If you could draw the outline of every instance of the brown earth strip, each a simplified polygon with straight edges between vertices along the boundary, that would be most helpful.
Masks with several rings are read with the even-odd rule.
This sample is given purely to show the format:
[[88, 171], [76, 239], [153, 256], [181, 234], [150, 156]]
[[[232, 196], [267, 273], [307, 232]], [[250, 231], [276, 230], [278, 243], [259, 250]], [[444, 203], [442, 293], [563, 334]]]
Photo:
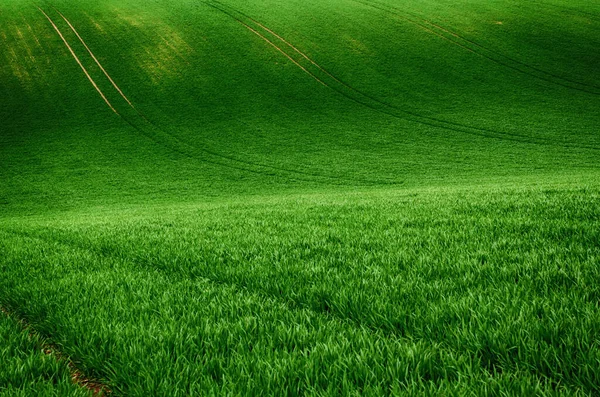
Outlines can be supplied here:
[[24, 331], [28, 333], [29, 337], [44, 341], [41, 346], [43, 353], [59, 362], [63, 362], [64, 361], [69, 369], [71, 380], [77, 385], [90, 391], [94, 397], [101, 397], [110, 395], [111, 391], [109, 387], [101, 382], [94, 380], [87, 376], [77, 368], [70, 358], [61, 352], [56, 346], [46, 342], [44, 337], [34, 330], [32, 326], [22, 319], [18, 318], [4, 307], [0, 306], [0, 310], [5, 316], [18, 323]]

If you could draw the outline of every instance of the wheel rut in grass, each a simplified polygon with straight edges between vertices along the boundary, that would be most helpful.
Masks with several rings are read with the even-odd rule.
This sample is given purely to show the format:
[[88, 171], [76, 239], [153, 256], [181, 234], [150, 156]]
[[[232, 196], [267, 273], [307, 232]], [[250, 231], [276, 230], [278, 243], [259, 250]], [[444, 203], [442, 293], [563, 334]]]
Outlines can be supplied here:
[[600, 150], [600, 147], [576, 144], [571, 142], [548, 139], [492, 129], [473, 126], [424, 115], [414, 111], [398, 107], [382, 101], [373, 96], [351, 86], [335, 76], [279, 34], [253, 18], [236, 9], [217, 0], [208, 0], [203, 3], [235, 20], [251, 32], [289, 59], [303, 71], [321, 84], [356, 103], [392, 117], [432, 127], [460, 133], [464, 133], [485, 138], [512, 141], [524, 144], [547, 145], [581, 149]]
[[292, 168], [243, 160], [233, 156], [225, 155], [209, 148], [186, 143], [172, 134], [161, 128], [151, 121], [139, 110], [135, 106], [106, 70], [69, 19], [57, 9], [53, 7], [54, 11], [62, 18], [84, 47], [104, 76], [110, 83], [112, 87], [127, 104], [130, 110], [124, 109], [117, 110], [117, 106], [112, 104], [92, 76], [56, 24], [47, 13], [38, 7], [54, 28], [95, 89], [113, 112], [138, 132], [158, 145], [189, 158], [193, 158], [212, 165], [270, 177], [276, 177], [288, 180], [293, 180], [323, 184], [344, 185], [385, 185], [401, 183], [394, 180], [374, 180], [359, 178], [354, 178], [317, 172], [305, 171], [299, 166]]
[[80, 370], [77, 367], [70, 358], [66, 355], [54, 344], [47, 342], [46, 338], [40, 334], [24, 319], [18, 317], [15, 313], [10, 311], [5, 307], [0, 304], [0, 312], [14, 322], [19, 324], [20, 328], [29, 335], [29, 337], [37, 340], [42, 341], [40, 347], [45, 355], [50, 357], [58, 362], [64, 362], [68, 368], [71, 380], [76, 385], [87, 390], [95, 397], [109, 396], [112, 390], [105, 384], [96, 379], [90, 377]]
[[53, 7], [55, 10], [62, 18], [76, 35], [94, 61], [102, 71], [103, 73], [110, 82], [114, 88], [120, 95], [129, 105], [130, 107], [135, 108], [131, 101], [127, 97], [120, 88], [114, 81], [99, 61], [75, 28], [71, 23], [60, 11]]
[[[142, 120], [134, 120], [117, 111], [108, 99], [75, 53], [73, 49], [55, 23], [48, 14], [38, 7], [51, 24], [54, 29], [58, 34], [93, 86], [112, 111], [118, 115], [128, 124], [144, 136], [158, 145], [166, 148], [188, 157], [198, 157], [189, 153], [196, 149], [190, 151], [189, 145], [185, 145], [170, 134], [166, 134], [172, 138], [168, 143], [163, 139], [158, 138], [165, 133], [152, 123], [140, 112], [134, 106], [102, 66], [86, 43], [68, 19], [58, 10], [54, 8], [61, 16], [77, 36], [95, 62], [121, 96]], [[216, 161], [212, 161], [205, 159], [201, 159], [203, 162], [249, 172], [264, 174], [260, 172], [246, 168], [233, 166]], [[146, 123], [146, 126], [140, 125], [140, 121]], [[153, 131], [151, 132], [148, 127]]]
[[546, 2], [539, 2], [541, 3], [536, 2], [535, 5], [537, 6], [548, 7], [557, 9], [561, 10], [569, 15], [579, 15], [584, 16], [596, 22], [600, 22], [600, 14], [582, 10], [557, 4]]
[[376, 1], [350, 0], [355, 2], [384, 12], [398, 17], [407, 22], [417, 26], [428, 32], [454, 44], [455, 45], [464, 49], [501, 66], [543, 81], [569, 89], [593, 95], [600, 95], [600, 86], [584, 83], [543, 70], [537, 67], [503, 54], [487, 47], [458, 33], [429, 20], [420, 17], [415, 14], [405, 10]]
[[37, 7], [40, 12], [46, 17], [69, 51], [72, 56], [76, 61], [94, 88], [108, 106], [115, 114], [119, 115], [119, 113], [107, 98], [90, 74], [74, 51], [71, 46], [65, 38], [63, 34], [60, 30], [55, 23], [46, 12], [44, 12], [41, 8]]

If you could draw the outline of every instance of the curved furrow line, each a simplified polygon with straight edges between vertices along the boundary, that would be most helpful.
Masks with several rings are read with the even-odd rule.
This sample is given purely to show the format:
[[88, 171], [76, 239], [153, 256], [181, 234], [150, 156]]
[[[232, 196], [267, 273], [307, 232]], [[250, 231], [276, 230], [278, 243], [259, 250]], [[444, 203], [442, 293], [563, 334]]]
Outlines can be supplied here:
[[557, 8], [563, 10], [568, 13], [584, 15], [595, 21], [600, 21], [600, 14], [596, 14], [591, 12], [583, 11], [584, 10], [575, 9], [555, 4], [544, 2], [536, 2], [536, 6], [540, 5], [545, 6]]
[[[266, 169], [263, 171], [251, 170], [251, 169], [238, 166], [231, 166], [221, 162], [207, 160], [203, 157], [200, 157], [202, 161], [229, 167], [234, 169], [243, 170], [263, 175], [283, 177], [293, 180], [299, 180], [307, 182], [328, 183], [333, 183], [339, 185], [358, 184], [369, 185], [393, 185], [402, 184], [402, 182], [391, 180], [375, 180], [329, 175], [293, 169], [266, 164], [241, 160], [233, 156], [228, 156], [213, 150], [207, 148], [189, 144], [176, 137], [175, 135], [166, 131], [151, 121], [142, 113], [135, 108], [137, 114], [154, 130], [159, 132], [158, 135], [164, 135], [175, 141], [177, 145], [188, 148], [187, 150], [179, 149], [174, 146], [169, 146], [172, 150], [191, 158], [199, 158], [194, 153], [199, 151], [206, 154], [225, 160], [244, 165]], [[143, 130], [127, 120], [124, 120], [137, 130], [143, 133]], [[148, 138], [152, 139], [155, 143], [160, 144], [155, 138], [148, 134], [144, 133]], [[286, 176], [266, 171], [268, 170], [290, 174]], [[303, 178], [310, 177], [311, 179]]]
[[[113, 110], [128, 124], [155, 143], [185, 156], [199, 159], [207, 163], [263, 175], [281, 177], [288, 179], [300, 180], [306, 182], [331, 183], [343, 185], [347, 183], [372, 185], [377, 184], [397, 184], [397, 182], [388, 180], [380, 181], [364, 180], [309, 172], [296, 169], [292, 169], [266, 164], [256, 163], [221, 154], [215, 151], [193, 145], [187, 144], [150, 121], [143, 113], [136, 108], [119, 87], [114, 80], [98, 60], [72, 23], [57, 9], [53, 7], [56, 12], [62, 17], [78, 38], [113, 87], [142, 120], [154, 130], [160, 132], [152, 134], [137, 125], [115, 109], [102, 92], [79, 60], [69, 45], [68, 47], [94, 86]], [[198, 151], [228, 161], [252, 167], [256, 167], [263, 170], [258, 170], [240, 166], [235, 166], [221, 161], [211, 160], [193, 154]], [[158, 139], [159, 135], [164, 135], [175, 141], [172, 145]], [[293, 174], [293, 177], [281, 175], [281, 173]], [[279, 172], [279, 174], [267, 171], [269, 170]], [[326, 182], [318, 179], [326, 179]], [[61, 36], [67, 45], [66, 40]]]
[[[424, 22], [459, 39], [471, 44], [483, 50], [508, 60], [522, 66], [548, 76], [549, 77], [557, 79], [583, 87], [583, 88], [563, 86], [569, 88], [575, 89], [596, 95], [600, 95], [598, 92], [587, 91], [585, 88], [592, 88], [600, 90], [600, 87], [592, 84], [587, 84], [558, 75], [539, 68], [503, 54], [497, 51], [488, 48], [476, 42], [458, 34], [440, 25], [427, 20], [423, 19]], [[419, 17], [413, 14], [412, 13], [413, 17]], [[552, 82], [555, 84], [560, 84], [557, 82]], [[538, 78], [542, 77], [537, 76]]]
[[[155, 137], [143, 130], [117, 111], [99, 87], [72, 48], [60, 30], [51, 18], [39, 7], [38, 8], [48, 20], [68, 49], [71, 54], [83, 71], [87, 78], [111, 110], [116, 114], [124, 121], [143, 135], [151, 140], [155, 143], [160, 146], [166, 147], [171, 150], [188, 157], [196, 157], [190, 155], [189, 152], [183, 150], [173, 145], [169, 145], [156, 139]], [[266, 173], [241, 167], [236, 167], [220, 162], [212, 161], [205, 159], [201, 159], [201, 161], [225, 167], [266, 175], [273, 176], [273, 174], [266, 174]], [[133, 105], [130, 105], [133, 109], [137, 111]]]
[[[333, 183], [338, 185], [361, 184], [369, 186], [374, 185], [397, 185], [404, 182], [392, 180], [375, 180], [329, 175], [309, 172], [296, 169], [292, 169], [265, 164], [241, 160], [233, 156], [228, 156], [205, 147], [199, 147], [185, 142], [178, 138], [173, 134], [169, 133], [151, 121], [142, 113], [136, 109], [137, 114], [149, 125], [151, 129], [158, 131], [158, 135], [164, 135], [174, 140], [177, 145], [187, 148], [187, 150], [179, 149], [172, 147], [174, 151], [191, 158], [198, 158], [194, 153], [199, 151], [206, 154], [225, 160], [250, 166], [266, 169], [262, 172], [246, 168], [230, 166], [220, 162], [211, 161], [200, 158], [201, 160], [215, 164], [226, 166], [232, 168], [270, 176], [284, 177], [290, 180], [299, 180], [307, 182], [328, 183]], [[125, 120], [130, 125], [143, 133], [142, 129]], [[152, 139], [155, 143], [160, 144], [157, 140], [150, 135], [145, 134], [148, 138]], [[285, 176], [272, 173], [277, 171], [289, 174]], [[313, 178], [319, 178], [327, 180], [325, 181]], [[271, 169], [271, 173], [265, 171]], [[310, 177], [311, 179], [303, 178]]]
[[[166, 131], [151, 121], [142, 113], [136, 108], [134, 108], [137, 114], [150, 129], [155, 131], [153, 134], [146, 131], [146, 129], [135, 124], [125, 117], [121, 115], [122, 119], [140, 133], [158, 145], [165, 147], [188, 158], [193, 158], [211, 164], [261, 175], [278, 177], [290, 180], [295, 180], [307, 182], [324, 183], [330, 183], [338, 185], [359, 184], [369, 185], [388, 184], [399, 184], [395, 181], [368, 180], [348, 178], [340, 176], [334, 176], [308, 172], [300, 170], [287, 168], [241, 160], [233, 156], [228, 156], [206, 148], [186, 143], [174, 135]], [[211, 160], [198, 155], [198, 152], [226, 161]], [[165, 139], [156, 138], [161, 135], [175, 142], [167, 143]], [[258, 167], [260, 170], [245, 167], [243, 166]], [[233, 165], [227, 162], [237, 163], [241, 165]]]
[[[521, 73], [559, 86], [593, 95], [600, 95], [600, 92], [590, 90], [600, 90], [599, 86], [588, 84], [555, 74], [518, 60], [486, 47], [455, 32], [438, 24], [422, 18], [415, 14], [407, 11], [401, 10], [396, 7], [372, 1], [352, 0], [353, 1], [397, 16], [410, 23], [418, 26], [438, 36], [493, 62]], [[453, 39], [432, 31], [431, 29], [435, 29], [450, 35]], [[484, 53], [478, 52], [466, 46], [465, 42], [477, 48]], [[494, 57], [502, 58], [521, 67], [511, 65]], [[407, 17], [406, 14], [421, 21], [419, 22]], [[493, 56], [487, 55], [485, 53], [494, 54]], [[522, 68], [528, 69], [532, 71], [523, 70]]]
[[[433, 33], [439, 36], [473, 52], [489, 60], [524, 74], [567, 88], [584, 92], [595, 95], [600, 95], [598, 92], [586, 90], [586, 88], [600, 89], [598, 86], [587, 84], [554, 74], [505, 55], [497, 51], [488, 48], [480, 44], [442, 26], [422, 18], [415, 14], [407, 11], [401, 10], [396, 7], [372, 1], [368, 2], [357, 0], [351, 0], [389, 13], [390, 13], [422, 28], [431, 32], [431, 27], [448, 34], [456, 39], [470, 44], [484, 51], [505, 59], [509, 61], [548, 76], [543, 77], [521, 69], [484, 54], [479, 53], [458, 42], [438, 33]], [[574, 87], [552, 80], [548, 78], [554, 78], [568, 83], [575, 84], [582, 87]], [[405, 16], [409, 15], [420, 20], [430, 27]]]
[[[345, 97], [359, 104], [393, 117], [411, 121], [430, 126], [448, 129], [460, 132], [466, 132], [458, 129], [449, 128], [443, 124], [453, 124], [453, 123], [438, 119], [420, 115], [403, 109], [398, 109], [356, 89], [334, 76], [290, 43], [260, 23], [255, 22], [266, 31], [279, 38], [282, 42], [290, 47], [296, 52], [329, 77], [346, 88], [364, 98], [358, 99], [344, 91], [329, 84], [324, 82], [306, 68], [302, 66], [287, 53], [278, 46], [261, 34], [235, 15], [213, 4], [207, 3], [206, 4], [228, 15], [265, 41], [302, 69], [302, 70], [320, 83], [333, 90]], [[374, 102], [378, 105], [397, 110], [417, 118], [424, 118], [432, 121], [430, 122], [418, 121], [408, 118], [399, 116], [395, 113], [388, 110], [383, 110], [364, 100], [366, 98]], [[252, 21], [256, 21], [235, 9], [234, 13], [242, 15]], [[465, 128], [474, 128], [460, 124], [456, 124], [456, 126]], [[212, 1], [224, 7], [228, 7], [217, 1]], [[489, 137], [489, 134], [477, 134], [475, 135]], [[482, 130], [485, 132], [498, 133], [492, 130]], [[431, 122], [437, 122], [442, 123], [442, 125], [435, 124]]]
[[[400, 182], [389, 180], [368, 180], [356, 178], [348, 178], [344, 177], [304, 171], [298, 169], [294, 169], [279, 167], [273, 165], [247, 161], [248, 160], [241, 160], [233, 156], [228, 156], [207, 148], [189, 144], [182, 141], [173, 134], [166, 131], [148, 119], [145, 115], [132, 105], [131, 106], [142, 119], [154, 129], [176, 141], [180, 146], [186, 146], [194, 151], [200, 151], [206, 154], [219, 158], [241, 164], [251, 166], [287, 173], [292, 175], [292, 177], [287, 176], [287, 179], [301, 180], [307, 182], [313, 182], [324, 183], [324, 181], [320, 181], [312, 178], [319, 178], [329, 180], [327, 183], [332, 183], [340, 185], [355, 184], [375, 185], [379, 184], [394, 185]], [[231, 168], [271, 176], [283, 177], [283, 175], [257, 171], [246, 168], [232, 166]], [[197, 157], [179, 149], [172, 149], [189, 157]], [[209, 161], [204, 159], [203, 161], [224, 166], [228, 166], [221, 162]], [[139, 131], [140, 129], [128, 121], [127, 122]], [[312, 76], [318, 81], [324, 85], [316, 76]], [[311, 180], [301, 177], [306, 176], [311, 177]], [[157, 139], [151, 138], [156, 143], [158, 143]], [[346, 183], [335, 183], [343, 180]], [[288, 55], [282, 52], [286, 56]], [[297, 64], [301, 68], [303, 67]]]
[[79, 58], [75, 53], [71, 46], [66, 39], [60, 30], [51, 18], [39, 7], [37, 7], [40, 12], [46, 17], [69, 51], [72, 56], [80, 67], [89, 81], [107, 105], [115, 114], [119, 115], [118, 111], [116, 110], [98, 86], [87, 70], [84, 66]]
[[127, 97], [120, 88], [114, 81], [98, 60], [94, 54], [83, 39], [75, 28], [71, 23], [60, 11], [53, 7], [55, 11], [59, 14], [68, 25], [78, 38], [102, 72], [103, 72], [105, 76], [110, 82], [114, 88], [120, 95], [129, 105], [130, 107], [135, 108], [131, 101]]
[[322, 85], [327, 86], [327, 84], [325, 83], [316, 76], [310, 72], [290, 56], [279, 47], [265, 37], [260, 33], [248, 25], [240, 21], [237, 21], [240, 23], [246, 28], [266, 42], [287, 58], [298, 67], [303, 71], [309, 75]]
[[[548, 145], [554, 145], [559, 144], [563, 147], [598, 150], [600, 149], [594, 146], [578, 145], [533, 137], [524, 135], [478, 127], [471, 126], [424, 115], [386, 103], [349, 85], [332, 74], [284, 38], [275, 32], [251, 17], [217, 0], [203, 1], [206, 5], [218, 10], [236, 20], [286, 56], [289, 60], [291, 56], [265, 36], [257, 32], [260, 29], [270, 34], [302, 58], [311, 64], [307, 67], [300, 66], [303, 71], [339, 94], [352, 101], [373, 110], [399, 119], [433, 127], [472, 135], [481, 137], [512, 141], [529, 144]], [[307, 68], [312, 66], [317, 70], [313, 73]], [[323, 73], [323, 78], [317, 77], [316, 73]], [[250, 27], [249, 23], [256, 24], [255, 28]], [[293, 60], [297, 66], [299, 61]]]
[[[359, 178], [348, 178], [341, 176], [330, 175], [287, 168], [274, 166], [269, 164], [257, 163], [239, 159], [233, 156], [228, 156], [206, 148], [188, 144], [183, 142], [172, 134], [169, 133], [150, 121], [147, 117], [131, 104], [130, 105], [141, 118], [155, 129], [177, 141], [180, 145], [195, 149], [218, 158], [246, 165], [284, 172], [294, 175], [293, 179], [311, 182], [323, 182], [313, 179], [302, 178], [302, 176], [325, 179], [336, 182], [342, 181], [346, 183], [335, 183], [345, 185], [349, 183], [356, 184], [375, 185], [379, 184], [392, 185], [401, 184], [401, 182], [390, 180], [371, 180]], [[322, 85], [327, 85], [295, 61], [288, 55], [249, 26], [244, 26], [272, 45], [291, 61], [311, 76]], [[231, 167], [236, 169], [245, 170], [256, 173], [261, 172], [238, 167]], [[140, 129], [128, 121], [127, 122], [139, 131]], [[186, 152], [179, 150], [175, 150], [181, 154], [186, 154]], [[262, 172], [267, 175], [280, 176], [279, 175]], [[225, 165], [220, 162], [213, 162], [213, 164]], [[156, 143], [158, 143], [155, 139], [151, 139]]]
[[192, 153], [198, 148], [187, 145], [180, 141], [177, 141], [173, 144], [168, 143], [163, 139], [158, 139], [155, 134], [151, 134], [124, 117], [122, 118], [125, 122], [145, 137], [149, 139], [157, 145], [168, 149], [185, 157], [200, 161], [206, 163], [232, 169], [258, 174], [272, 176], [277, 176], [272, 174], [265, 174], [265, 173], [247, 168], [235, 166], [221, 162], [211, 160], [204, 158], [200, 158]]
[[[298, 180], [307, 182], [326, 183], [332, 183], [338, 185], [350, 185], [361, 184], [370, 186], [383, 184], [390, 185], [402, 184], [402, 182], [387, 180], [372, 180], [356, 178], [348, 178], [341, 176], [337, 176], [315, 173], [294, 169], [285, 168], [267, 164], [257, 163], [241, 160], [233, 156], [228, 156], [212, 150], [202, 147], [195, 146], [182, 141], [172, 134], [170, 134], [143, 116], [144, 120], [156, 130], [172, 139], [179, 145], [187, 148], [187, 151], [180, 149], [175, 150], [184, 155], [197, 158], [193, 153], [198, 151], [221, 159], [244, 165], [252, 166], [265, 169], [263, 171], [259, 171], [239, 166], [234, 166], [216, 161], [211, 161], [201, 158], [204, 161], [240, 170], [244, 170], [255, 173], [271, 176], [283, 177], [290, 180]], [[273, 172], [279, 172], [290, 175], [277, 174]]]
[[[149, 124], [151, 129], [157, 131], [153, 134], [148, 132], [146, 128], [141, 127], [124, 117], [121, 117], [124, 121], [141, 134], [156, 144], [191, 159], [199, 160], [202, 162], [230, 169], [247, 172], [263, 176], [283, 178], [287, 180], [329, 184], [345, 186], [350, 184], [354, 185], [358, 184], [371, 185], [386, 184], [395, 183], [390, 181], [367, 181], [350, 179], [341, 177], [327, 176], [294, 170], [289, 170], [272, 166], [249, 162], [226, 156], [210, 150], [185, 143], [173, 135], [166, 132], [147, 119], [144, 121]], [[210, 159], [205, 156], [200, 156], [198, 152], [217, 158], [217, 159]], [[167, 135], [167, 139], [159, 138], [160, 135]], [[243, 165], [260, 168], [258, 169], [244, 167]], [[242, 164], [240, 165], [230, 164], [232, 162]], [[167, 142], [170, 137], [173, 142]], [[225, 160], [227, 161], [219, 161], [218, 159]]]

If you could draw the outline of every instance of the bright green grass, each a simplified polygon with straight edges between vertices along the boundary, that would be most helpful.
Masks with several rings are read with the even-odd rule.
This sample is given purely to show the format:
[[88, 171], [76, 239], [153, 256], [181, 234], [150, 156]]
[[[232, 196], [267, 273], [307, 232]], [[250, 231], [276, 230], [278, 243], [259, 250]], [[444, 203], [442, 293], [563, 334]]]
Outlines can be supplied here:
[[55, 357], [44, 354], [42, 346], [43, 342], [39, 337], [29, 334], [16, 324], [14, 319], [7, 317], [4, 313], [0, 313], [0, 361], [2, 365], [0, 372], [0, 395], [5, 396], [83, 396], [90, 395], [86, 391], [72, 384], [67, 366], [64, 361], [57, 361]]
[[[40, 1], [4, 0], [0, 8], [0, 303], [54, 344], [88, 376], [102, 380], [118, 395], [383, 395], [387, 394], [524, 395], [596, 395], [600, 381], [600, 269], [600, 134], [600, 5], [592, 1], [546, 0], [529, 4], [514, 0], [312, 0]], [[73, 392], [64, 369], [37, 354], [37, 341], [26, 342], [17, 325], [4, 318], [0, 331], [9, 335], [5, 349], [9, 365], [0, 367], [0, 379], [12, 379], [12, 394]], [[44, 13], [53, 21], [115, 113], [94, 88]], [[124, 95], [125, 99], [88, 52], [86, 44]], [[43, 371], [51, 381], [35, 383]]]
[[258, 200], [254, 202], [155, 208], [149, 216], [147, 210], [107, 211], [86, 219], [79, 213], [7, 224], [2, 231], [2, 304], [19, 311], [35, 328], [50, 336], [91, 374], [105, 380], [116, 393], [125, 395], [246, 394], [385, 394], [395, 391], [481, 394], [486, 392], [587, 394], [598, 392], [600, 268], [600, 192], [597, 186], [584, 189], [561, 188], [442, 191], [375, 192], [352, 195], [318, 195]]

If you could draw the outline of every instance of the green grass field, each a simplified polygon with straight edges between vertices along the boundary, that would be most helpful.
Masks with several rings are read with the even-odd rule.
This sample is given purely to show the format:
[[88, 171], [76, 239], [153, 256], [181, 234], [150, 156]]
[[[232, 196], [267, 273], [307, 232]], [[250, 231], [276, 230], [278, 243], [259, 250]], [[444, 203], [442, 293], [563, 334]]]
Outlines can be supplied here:
[[514, 0], [172, 0], [39, 0], [3, 0], [0, 11], [0, 395], [93, 395], [93, 391], [75, 378], [97, 381], [114, 396], [272, 395], [598, 395], [600, 389], [600, 2], [587, 0], [525, 2]]

